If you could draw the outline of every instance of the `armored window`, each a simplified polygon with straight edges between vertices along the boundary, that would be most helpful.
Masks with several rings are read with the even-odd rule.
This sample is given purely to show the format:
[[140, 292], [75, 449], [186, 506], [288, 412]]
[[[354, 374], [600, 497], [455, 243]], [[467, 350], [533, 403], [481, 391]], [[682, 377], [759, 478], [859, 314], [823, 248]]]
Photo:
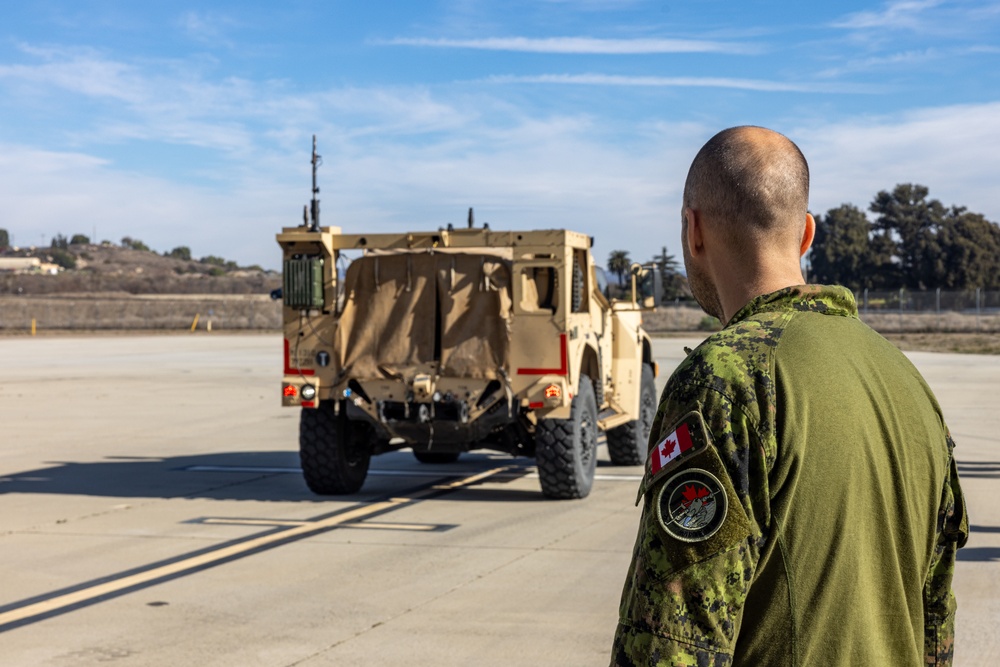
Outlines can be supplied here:
[[524, 267], [521, 272], [521, 292], [522, 296], [520, 306], [523, 311], [529, 312], [547, 310], [554, 312], [558, 306], [557, 273], [555, 267], [545, 266]]

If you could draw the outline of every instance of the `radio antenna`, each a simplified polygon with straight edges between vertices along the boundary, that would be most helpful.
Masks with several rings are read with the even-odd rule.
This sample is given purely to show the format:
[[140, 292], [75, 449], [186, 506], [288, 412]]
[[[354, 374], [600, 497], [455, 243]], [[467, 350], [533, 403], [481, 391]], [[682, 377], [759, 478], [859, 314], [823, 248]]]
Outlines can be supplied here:
[[311, 159], [312, 169], [312, 188], [311, 215], [311, 222], [310, 231], [319, 231], [320, 203], [317, 197], [320, 191], [317, 185], [317, 168], [322, 162], [322, 157], [317, 154], [316, 145], [316, 135], [312, 136], [312, 155]]

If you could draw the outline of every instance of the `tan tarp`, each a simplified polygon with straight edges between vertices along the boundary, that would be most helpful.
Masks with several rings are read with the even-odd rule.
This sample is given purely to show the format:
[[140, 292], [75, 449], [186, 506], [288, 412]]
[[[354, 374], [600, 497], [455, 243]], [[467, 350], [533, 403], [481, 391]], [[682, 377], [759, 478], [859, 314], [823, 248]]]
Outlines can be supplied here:
[[438, 361], [440, 376], [496, 379], [499, 369], [508, 366], [509, 322], [511, 309], [510, 262], [494, 255], [457, 253], [422, 252], [367, 255], [352, 262], [345, 275], [345, 300], [337, 331], [335, 353], [339, 366], [346, 375], [359, 379], [401, 376], [410, 380], [419, 365]]

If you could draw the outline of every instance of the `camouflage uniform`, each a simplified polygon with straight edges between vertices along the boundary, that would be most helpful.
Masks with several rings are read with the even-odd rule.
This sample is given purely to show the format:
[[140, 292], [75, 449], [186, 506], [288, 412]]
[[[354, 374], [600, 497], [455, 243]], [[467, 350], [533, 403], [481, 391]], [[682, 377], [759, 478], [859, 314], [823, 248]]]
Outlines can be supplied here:
[[632, 562], [624, 588], [612, 657], [613, 665], [949, 665], [952, 661], [955, 601], [950, 588], [957, 550], [967, 539], [968, 525], [949, 434], [930, 389], [904, 355], [858, 320], [853, 294], [841, 287], [798, 286], [755, 298], [683, 361], [667, 383], [650, 435], [650, 452], [639, 494], [644, 506]]

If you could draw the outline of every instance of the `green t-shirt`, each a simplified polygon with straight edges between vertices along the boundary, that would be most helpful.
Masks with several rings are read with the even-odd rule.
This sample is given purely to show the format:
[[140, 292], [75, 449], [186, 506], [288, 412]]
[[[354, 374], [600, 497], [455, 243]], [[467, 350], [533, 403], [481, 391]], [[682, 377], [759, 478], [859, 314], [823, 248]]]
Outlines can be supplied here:
[[632, 563], [624, 588], [612, 658], [613, 665], [907, 665], [952, 664], [955, 602], [950, 588], [956, 553], [968, 536], [968, 522], [952, 451], [954, 446], [932, 392], [906, 356], [859, 320], [853, 294], [841, 287], [797, 286], [755, 298], [684, 360], [667, 383], [650, 435], [650, 451], [640, 492], [644, 507]]

